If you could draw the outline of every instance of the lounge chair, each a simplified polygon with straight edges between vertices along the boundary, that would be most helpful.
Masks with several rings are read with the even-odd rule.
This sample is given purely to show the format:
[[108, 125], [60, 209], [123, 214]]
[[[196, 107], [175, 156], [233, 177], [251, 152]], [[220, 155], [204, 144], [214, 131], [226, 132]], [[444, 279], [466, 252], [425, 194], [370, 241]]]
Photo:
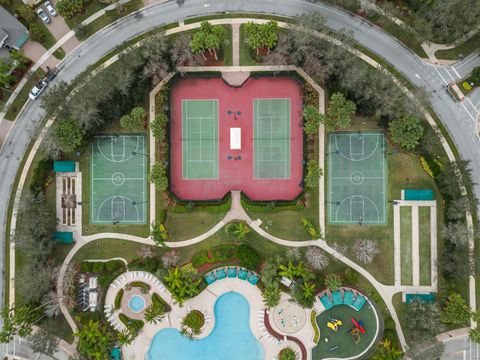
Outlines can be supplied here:
[[256, 274], [252, 272], [248, 274], [247, 280], [251, 285], [255, 286], [257, 283], [259, 279], [259, 276]]
[[339, 291], [333, 291], [332, 293], [332, 297], [333, 303], [334, 305], [338, 305], [343, 304], [343, 302], [342, 293]]
[[205, 274], [204, 278], [208, 285], [210, 285], [214, 283], [217, 279], [213, 272]]
[[328, 310], [331, 309], [334, 305], [332, 301], [330, 299], [329, 295], [325, 293], [325, 294], [320, 297], [320, 300], [323, 305], [327, 311]]
[[352, 306], [354, 299], [354, 295], [353, 291], [349, 290], [345, 290], [344, 293], [343, 302], [345, 305]]
[[237, 277], [237, 268], [235, 267], [229, 267], [227, 271], [227, 274], [228, 278], [233, 278]]
[[117, 289], [117, 287], [112, 283], [111, 282], [110, 287], [111, 287], [115, 289]]
[[219, 280], [225, 279], [227, 276], [225, 270], [226, 269], [217, 269], [215, 273], [216, 274], [216, 278]]
[[363, 295], [359, 294], [355, 300], [352, 305], [355, 310], [360, 311], [364, 305], [366, 301], [366, 299]]
[[243, 268], [240, 268], [238, 272], [238, 273], [237, 277], [242, 280], [246, 280], [248, 276], [248, 271]]

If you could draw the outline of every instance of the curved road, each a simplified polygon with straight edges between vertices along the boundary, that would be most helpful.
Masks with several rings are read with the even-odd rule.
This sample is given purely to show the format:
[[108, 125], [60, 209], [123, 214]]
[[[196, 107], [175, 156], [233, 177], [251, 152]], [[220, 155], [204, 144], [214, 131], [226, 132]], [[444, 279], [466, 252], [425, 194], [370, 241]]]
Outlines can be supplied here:
[[[426, 64], [408, 49], [382, 30], [359, 18], [327, 5], [310, 3], [298, 0], [186, 0], [180, 5], [173, 1], [153, 5], [136, 14], [131, 15], [100, 31], [83, 43], [65, 59], [56, 80], [70, 81], [106, 54], [125, 41], [141, 33], [164, 24], [180, 20], [187, 17], [216, 12], [263, 12], [291, 16], [310, 11], [320, 12], [327, 20], [326, 25], [333, 30], [338, 31], [344, 29], [351, 32], [354, 39], [371, 51], [381, 56], [415, 85], [424, 88], [431, 101], [432, 106], [451, 134], [463, 158], [470, 161], [474, 179], [480, 178], [480, 143], [475, 134], [475, 119], [478, 114], [477, 108], [468, 100], [461, 104], [453, 102], [443, 89], [443, 85], [469, 73], [472, 68], [480, 64], [480, 56], [470, 56], [453, 67], [440, 67]], [[0, 238], [4, 247], [7, 206], [11, 191], [20, 162], [30, 141], [42, 119], [44, 112], [40, 107], [40, 100], [27, 104], [15, 123], [0, 155], [0, 172], [2, 179], [0, 186], [0, 200], [3, 206], [0, 212]], [[3, 306], [3, 278], [0, 276], [0, 306]], [[475, 184], [475, 196], [480, 199], [480, 186]], [[0, 263], [4, 264], [4, 253], [0, 251]]]

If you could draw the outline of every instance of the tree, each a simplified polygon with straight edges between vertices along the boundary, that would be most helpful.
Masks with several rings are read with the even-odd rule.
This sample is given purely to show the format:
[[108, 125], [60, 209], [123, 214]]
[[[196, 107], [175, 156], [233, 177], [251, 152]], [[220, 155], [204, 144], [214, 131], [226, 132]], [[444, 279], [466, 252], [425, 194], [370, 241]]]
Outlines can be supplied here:
[[191, 39], [186, 35], [182, 33], [175, 40], [172, 46], [170, 53], [171, 60], [177, 68], [179, 66], [196, 65], [198, 57], [194, 55], [190, 49], [190, 45]]
[[328, 274], [325, 278], [325, 284], [327, 288], [331, 291], [337, 291], [342, 285], [342, 281], [340, 277], [338, 275], [334, 274]]
[[117, 334], [117, 340], [120, 346], [127, 346], [133, 343], [133, 342], [135, 338], [135, 334], [131, 331], [132, 330], [124, 329]]
[[206, 60], [204, 53], [207, 49], [211, 55], [213, 53], [216, 60], [218, 60], [217, 51], [220, 47], [223, 36], [224, 29], [220, 26], [215, 26], [211, 25], [208, 21], [203, 21], [201, 24], [200, 30], [195, 33], [189, 45], [190, 49], [193, 54], [202, 54], [203, 58]]
[[29, 30], [30, 38], [34, 41], [41, 43], [45, 40], [46, 34], [46, 33], [43, 27], [36, 23], [31, 23], [29, 26]]
[[82, 11], [84, 7], [84, 0], [59, 0], [56, 4], [56, 8], [58, 12], [62, 17], [71, 18], [76, 14]]
[[431, 337], [445, 329], [445, 325], [440, 322], [440, 311], [437, 304], [428, 303], [418, 300], [414, 300], [409, 304], [407, 306], [406, 313], [407, 325], [412, 334], [412, 338], [422, 341], [426, 338]]
[[251, 232], [250, 228], [245, 222], [241, 221], [236, 221], [227, 225], [225, 229], [228, 234], [230, 234], [234, 235], [237, 239], [241, 240], [245, 238], [245, 236]]
[[203, 280], [198, 277], [197, 271], [193, 267], [189, 268], [185, 266], [181, 268], [178, 267], [169, 269], [167, 274], [164, 279], [167, 286], [172, 293], [173, 298], [182, 306], [184, 301], [189, 298], [196, 296], [200, 292], [199, 286]]
[[342, 93], [336, 92], [331, 96], [326, 115], [325, 119], [325, 123], [327, 130], [343, 129], [347, 128], [350, 124], [352, 116], [354, 115], [356, 110], [356, 106], [354, 102], [347, 100]]
[[90, 321], [82, 326], [78, 332], [73, 335], [78, 336], [78, 351], [82, 354], [90, 358], [94, 358], [99, 360], [104, 358], [113, 342], [113, 337], [111, 333], [103, 327], [99, 321], [90, 320]]
[[36, 16], [35, 12], [32, 9], [32, 8], [26, 5], [20, 5], [16, 10], [17, 14], [22, 18], [28, 23], [32, 23], [33, 22], [37, 19]]
[[10, 63], [5, 62], [3, 58], [0, 58], [0, 87], [9, 88], [11, 84], [15, 81], [16, 81], [16, 76], [12, 75], [12, 64]]
[[303, 111], [304, 125], [304, 130], [306, 134], [310, 136], [318, 133], [319, 128], [320, 124], [325, 121], [324, 115], [319, 113], [317, 108], [311, 105], [307, 105]]
[[259, 265], [261, 260], [260, 256], [257, 251], [248, 245], [244, 244], [237, 246], [236, 251], [236, 255], [240, 262], [240, 264], [248, 269], [256, 269]]
[[43, 309], [46, 316], [50, 318], [57, 317], [60, 312], [60, 304], [59, 299], [56, 292], [54, 291], [50, 291], [42, 298], [41, 303], [41, 305]]
[[144, 315], [144, 319], [147, 323], [156, 325], [156, 324], [162, 320], [165, 315], [165, 306], [162, 302], [158, 301], [153, 301], [151, 305], [145, 309]]
[[168, 186], [168, 179], [165, 168], [159, 163], [155, 163], [151, 168], [150, 172], [148, 175], [148, 181], [154, 184], [156, 189], [160, 191], [164, 191], [167, 190]]
[[157, 114], [154, 119], [150, 125], [153, 136], [158, 140], [162, 140], [165, 134], [164, 129], [165, 126], [168, 122], [168, 118], [165, 113], [161, 112], [161, 113]]
[[397, 119], [390, 122], [388, 128], [393, 142], [398, 145], [407, 150], [413, 150], [418, 145], [421, 138], [423, 136], [424, 130], [423, 126], [417, 118], [410, 116], [408, 116], [401, 119]]
[[265, 262], [261, 271], [261, 276], [262, 282], [265, 286], [265, 288], [278, 288], [279, 284], [278, 276], [277, 271], [277, 264], [273, 261], [269, 259], [268, 258]]
[[16, 277], [16, 290], [19, 294], [17, 302], [22, 305], [39, 302], [46, 293], [50, 290], [51, 284], [51, 273], [52, 267], [37, 259], [32, 259], [32, 261], [28, 262]]
[[308, 282], [304, 280], [302, 284], [295, 286], [294, 292], [293, 296], [296, 302], [301, 306], [305, 308], [312, 308], [315, 301], [315, 284]]
[[329, 260], [325, 253], [319, 247], [315, 246], [310, 246], [307, 250], [305, 254], [305, 257], [310, 266], [315, 270], [322, 270], [328, 266]]
[[288, 248], [285, 253], [285, 256], [288, 261], [296, 262], [300, 261], [301, 257], [301, 255], [300, 250], [296, 247], [290, 247], [292, 248]]
[[66, 153], [72, 153], [80, 147], [84, 139], [86, 132], [78, 123], [70, 119], [65, 119], [63, 120], [57, 120], [53, 128], [54, 136], [57, 141], [60, 148]]
[[370, 264], [379, 252], [378, 246], [376, 242], [372, 240], [368, 239], [362, 239], [356, 241], [353, 246], [352, 249], [357, 260], [365, 264]]
[[446, 209], [446, 215], [448, 220], [453, 221], [458, 221], [464, 219], [465, 219], [467, 210], [468, 210], [470, 205], [469, 202], [468, 197], [460, 197], [449, 201], [448, 207]]
[[24, 70], [30, 61], [24, 54], [24, 53], [18, 50], [14, 49], [10, 51], [10, 57], [12, 61], [15, 68], [15, 69]]
[[168, 233], [164, 225], [160, 223], [154, 222], [151, 225], [151, 231], [150, 236], [157, 245], [161, 246], [165, 246], [165, 241], [168, 240]]
[[311, 159], [307, 164], [307, 172], [305, 178], [305, 184], [307, 188], [312, 189], [318, 187], [319, 183], [319, 178], [323, 175], [323, 171], [322, 170], [319, 166], [317, 161], [313, 159]]
[[480, 343], [480, 330], [477, 326], [476, 328], [470, 329], [469, 332], [469, 338], [472, 342], [479, 343]]
[[173, 249], [169, 251], [168, 251], [164, 254], [163, 254], [161, 259], [162, 261], [163, 266], [166, 268], [168, 268], [176, 266], [180, 258], [177, 251]]
[[131, 131], [142, 131], [145, 127], [145, 123], [146, 113], [144, 108], [140, 107], [134, 107], [129, 115], [125, 115], [120, 118], [120, 125], [125, 129]]
[[453, 324], [466, 324], [470, 319], [471, 313], [463, 298], [460, 294], [452, 292], [450, 295], [442, 311], [441, 318], [443, 322]]
[[245, 41], [248, 47], [256, 51], [256, 55], [260, 55], [260, 48], [266, 48], [268, 53], [274, 48], [278, 41], [278, 23], [274, 21], [270, 21], [262, 24], [251, 22], [245, 24]]
[[[64, 80], [50, 87], [49, 85], [48, 91], [44, 92], [41, 98], [41, 107], [48, 113], [53, 113], [61, 108], [63, 108], [65, 104], [65, 100], [69, 94], [69, 85]], [[62, 114], [63, 116], [66, 114]]]
[[304, 229], [307, 234], [309, 234], [312, 239], [317, 239], [321, 237], [321, 233], [320, 232], [314, 224], [309, 220], [305, 218], [302, 218], [301, 221]]
[[58, 348], [59, 340], [58, 338], [42, 327], [38, 331], [29, 336], [30, 346], [32, 351], [36, 353], [41, 353], [50, 356], [54, 355]]
[[478, 87], [480, 84], [480, 66], [473, 68], [470, 78], [472, 82], [474, 82]]
[[449, 241], [453, 244], [463, 246], [468, 244], [469, 238], [469, 233], [466, 224], [459, 222], [452, 222], [443, 226], [441, 233], [442, 238]]
[[276, 306], [280, 303], [281, 295], [281, 290], [277, 287], [271, 286], [265, 288], [262, 294], [264, 303], [266, 307], [270, 309], [275, 307]]
[[25, 337], [31, 334], [33, 324], [39, 321], [42, 315], [40, 308], [34, 308], [30, 305], [20, 306], [21, 307], [4, 308], [1, 313], [3, 320], [3, 326], [0, 332], [0, 343], [7, 343], [11, 341], [16, 334], [21, 337]]
[[304, 267], [302, 262], [300, 262], [296, 265], [291, 261], [289, 261], [287, 265], [283, 265], [283, 264], [278, 265], [278, 275], [289, 279], [292, 280], [296, 278], [300, 277], [304, 279], [308, 277], [308, 273], [306, 269]]

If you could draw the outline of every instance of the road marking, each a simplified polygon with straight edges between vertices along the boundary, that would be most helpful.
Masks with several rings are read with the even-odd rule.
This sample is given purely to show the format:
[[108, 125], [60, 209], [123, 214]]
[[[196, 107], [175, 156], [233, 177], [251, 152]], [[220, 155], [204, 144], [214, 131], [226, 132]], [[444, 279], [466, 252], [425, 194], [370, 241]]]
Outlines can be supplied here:
[[448, 85], [449, 83], [441, 74], [439, 70], [435, 67], [434, 70], [435, 68], [435, 70], [443, 81], [444, 81], [444, 83]]
[[455, 68], [454, 66], [451, 66], [452, 69], [458, 77], [460, 80], [461, 78], [461, 76]]
[[417, 73], [414, 75], [419, 79], [421, 79], [420, 75]]

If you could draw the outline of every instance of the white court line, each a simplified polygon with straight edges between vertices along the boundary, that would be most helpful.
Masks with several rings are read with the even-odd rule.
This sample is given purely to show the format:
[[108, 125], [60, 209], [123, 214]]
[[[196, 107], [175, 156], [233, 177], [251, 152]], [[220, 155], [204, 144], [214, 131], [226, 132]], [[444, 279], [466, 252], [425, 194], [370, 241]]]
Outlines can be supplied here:
[[[96, 181], [97, 180], [101, 180], [105, 181], [106, 180], [110, 180], [111, 182], [112, 178], [98, 178], [96, 177], [92, 180]], [[145, 178], [141, 177], [143, 178], [124, 178], [124, 180], [142, 180]]]

